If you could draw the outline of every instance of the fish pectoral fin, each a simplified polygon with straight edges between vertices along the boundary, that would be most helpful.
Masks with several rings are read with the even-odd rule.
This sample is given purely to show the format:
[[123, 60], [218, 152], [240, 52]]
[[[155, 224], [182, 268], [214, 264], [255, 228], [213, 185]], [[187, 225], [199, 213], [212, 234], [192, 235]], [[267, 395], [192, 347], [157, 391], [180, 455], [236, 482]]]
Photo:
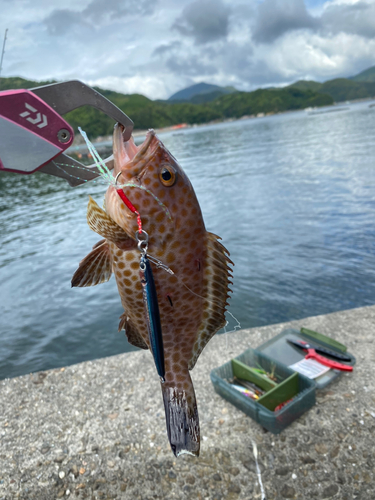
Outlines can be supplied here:
[[148, 346], [136, 328], [131, 321], [126, 312], [124, 312], [120, 317], [120, 321], [118, 331], [125, 330], [126, 335], [129, 343], [134, 346], [143, 349], [148, 349]]
[[107, 281], [110, 279], [112, 272], [112, 259], [109, 248], [108, 242], [106, 240], [102, 240], [95, 245], [94, 245], [93, 249], [80, 263], [78, 268], [72, 277], [71, 284], [72, 287], [84, 287], [93, 286]]
[[107, 241], [105, 239], [101, 239], [103, 240], [99, 240], [96, 244], [94, 244], [92, 248], [94, 249], [100, 246]]
[[137, 243], [135, 239], [133, 239], [102, 209], [96, 203], [90, 195], [87, 210], [87, 221], [90, 228], [95, 232], [114, 244], [119, 248], [123, 250], [127, 250], [136, 248]]

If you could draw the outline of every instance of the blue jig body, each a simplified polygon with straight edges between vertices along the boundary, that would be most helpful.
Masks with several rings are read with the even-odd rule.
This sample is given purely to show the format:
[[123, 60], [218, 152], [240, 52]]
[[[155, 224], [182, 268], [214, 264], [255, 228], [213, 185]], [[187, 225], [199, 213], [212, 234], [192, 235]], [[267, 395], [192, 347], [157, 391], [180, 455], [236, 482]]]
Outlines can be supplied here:
[[145, 250], [143, 250], [140, 261], [140, 273], [147, 325], [151, 350], [153, 355], [158, 375], [161, 377], [163, 383], [165, 379], [165, 374], [164, 351], [162, 333], [159, 309], [156, 289], [151, 266]]

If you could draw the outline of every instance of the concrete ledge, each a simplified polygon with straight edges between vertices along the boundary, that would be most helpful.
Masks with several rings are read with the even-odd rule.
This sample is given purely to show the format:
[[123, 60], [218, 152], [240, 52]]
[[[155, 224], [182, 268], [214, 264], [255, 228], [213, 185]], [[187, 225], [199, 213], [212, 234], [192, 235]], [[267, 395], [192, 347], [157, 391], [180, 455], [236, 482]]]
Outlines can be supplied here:
[[[161, 393], [150, 353], [139, 352], [107, 358], [63, 368], [0, 381], [0, 499], [48, 500], [70, 496], [79, 499], [183, 499], [261, 499], [251, 442], [252, 437], [258, 444], [260, 466], [267, 499], [333, 498], [343, 500], [375, 498], [375, 457], [374, 446], [375, 424], [375, 342], [375, 305], [283, 324], [245, 330], [225, 336], [216, 336], [205, 349], [192, 373], [197, 396], [202, 432], [201, 456], [198, 460], [187, 456], [176, 459], [170, 450], [166, 433]], [[326, 389], [317, 393], [317, 405], [278, 436], [267, 433], [256, 423], [215, 394], [209, 378], [210, 371], [250, 347], [254, 348], [278, 333], [286, 326], [312, 328], [342, 341], [358, 359], [353, 374], [344, 374]]]

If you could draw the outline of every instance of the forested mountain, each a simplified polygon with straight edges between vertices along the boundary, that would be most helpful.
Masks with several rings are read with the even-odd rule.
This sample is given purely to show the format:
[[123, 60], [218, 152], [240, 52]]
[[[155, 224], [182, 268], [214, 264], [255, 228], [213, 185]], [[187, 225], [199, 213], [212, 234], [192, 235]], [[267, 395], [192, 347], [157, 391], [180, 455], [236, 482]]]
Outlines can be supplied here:
[[[211, 102], [199, 104], [188, 102], [177, 103], [162, 101], [153, 101], [144, 96], [137, 94], [127, 95], [105, 89], [95, 88], [126, 113], [134, 121], [135, 129], [161, 128], [182, 123], [193, 124], [200, 124], [228, 118], [237, 118], [247, 115], [255, 115], [259, 113], [273, 113], [287, 110], [302, 109], [311, 106], [329, 105], [333, 103], [333, 99], [329, 95], [319, 94], [310, 90], [302, 90], [294, 88], [290, 88], [271, 90], [262, 89], [252, 92], [236, 92], [220, 96]], [[96, 109], [84, 106], [69, 113], [65, 116], [76, 132], [79, 126], [88, 133], [91, 138], [111, 134], [113, 129], [113, 120]], [[16, 77], [14, 78], [4, 78], [0, 80], [0, 90], [20, 88], [31, 88], [52, 82], [37, 82]]]
[[[264, 113], [273, 113], [290, 110], [303, 109], [307, 107], [324, 106], [337, 102], [375, 96], [375, 66], [349, 79], [341, 78], [330, 80], [324, 83], [309, 81], [300, 81], [283, 88], [259, 89], [252, 92], [240, 92], [233, 88], [227, 88], [206, 84], [198, 84], [177, 93], [172, 97], [180, 95], [190, 96], [190, 100], [176, 101], [174, 99], [166, 101], [153, 101], [140, 94], [133, 94], [129, 95], [98, 88], [96, 89], [121, 109], [134, 121], [135, 129], [161, 128], [183, 123], [192, 124], [200, 124], [230, 118], [237, 118]], [[67, 114], [66, 118], [75, 130], [80, 126], [93, 138], [103, 135], [111, 135], [113, 128], [113, 121], [101, 112], [90, 107], [82, 107]], [[53, 81], [46, 81], [38, 82], [18, 77], [0, 78], [0, 90], [27, 88], [53, 83]]]
[[209, 84], [202, 82], [183, 89], [172, 95], [167, 101], [191, 101], [196, 103], [200, 103], [207, 102], [213, 100], [223, 94], [227, 94], [238, 91], [233, 87], [222, 87], [217, 85]]
[[239, 118], [245, 115], [256, 115], [260, 113], [271, 113], [292, 110], [303, 109], [307, 107], [322, 106], [333, 104], [333, 100], [328, 94], [319, 94], [310, 90], [301, 90], [297, 88], [282, 88], [280, 89], [259, 89], [253, 92], [239, 92], [222, 96], [211, 103], [212, 106], [219, 110], [225, 118]]
[[354, 80], [358, 77], [354, 77], [350, 79], [344, 78], [338, 78], [321, 83], [313, 81], [299, 81], [289, 86], [288, 88], [297, 88], [303, 90], [309, 89], [318, 93], [327, 94], [333, 98], [335, 102], [347, 101], [375, 96], [375, 81], [367, 80]]
[[350, 79], [359, 82], [375, 82], [375, 66], [373, 66], [369, 68], [352, 77], [348, 78]]

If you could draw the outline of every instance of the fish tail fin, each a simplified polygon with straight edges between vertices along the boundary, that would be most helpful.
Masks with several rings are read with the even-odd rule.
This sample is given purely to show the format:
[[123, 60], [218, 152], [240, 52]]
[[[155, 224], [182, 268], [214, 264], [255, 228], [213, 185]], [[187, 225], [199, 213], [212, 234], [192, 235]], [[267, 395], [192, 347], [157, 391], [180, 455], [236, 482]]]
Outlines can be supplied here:
[[183, 454], [187, 454], [199, 456], [200, 444], [200, 433], [198, 412], [194, 389], [188, 370], [187, 377], [184, 381], [189, 383], [189, 390], [184, 390], [172, 383], [165, 382], [161, 384], [162, 388], [166, 419], [166, 423], [169, 441], [173, 452], [177, 457]]

